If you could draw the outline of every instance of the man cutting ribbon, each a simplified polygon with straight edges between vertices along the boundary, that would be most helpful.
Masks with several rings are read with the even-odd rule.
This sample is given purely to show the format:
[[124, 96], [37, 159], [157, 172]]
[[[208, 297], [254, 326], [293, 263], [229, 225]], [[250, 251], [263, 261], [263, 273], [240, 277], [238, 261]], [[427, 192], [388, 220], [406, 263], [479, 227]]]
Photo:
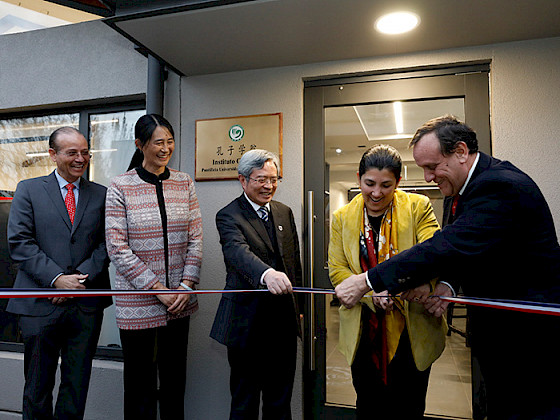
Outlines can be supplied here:
[[[478, 151], [478, 142], [474, 131], [451, 115], [429, 120], [418, 129], [411, 142], [415, 161], [423, 169], [426, 182], [435, 182], [445, 197], [461, 196], [456, 202], [455, 215], [451, 214], [452, 200], [446, 200], [444, 219], [449, 223], [431, 238], [406, 250], [362, 274], [349, 277], [336, 288], [336, 294], [346, 307], [352, 307], [370, 289], [380, 294], [405, 292], [404, 298], [421, 301], [431, 313], [442, 315], [449, 301], [427, 296], [425, 282], [438, 276], [457, 290], [460, 286], [467, 295], [491, 299], [496, 298], [560, 303], [560, 250], [551, 213], [543, 195], [532, 179], [509, 162], [499, 160]], [[490, 308], [477, 307], [470, 311], [472, 355], [479, 360], [487, 392], [488, 419], [509, 419], [560, 418], [560, 401], [555, 388], [549, 385], [560, 376], [559, 347], [560, 324], [557, 318]], [[452, 296], [453, 290], [441, 281], [432, 294], [440, 296]]]

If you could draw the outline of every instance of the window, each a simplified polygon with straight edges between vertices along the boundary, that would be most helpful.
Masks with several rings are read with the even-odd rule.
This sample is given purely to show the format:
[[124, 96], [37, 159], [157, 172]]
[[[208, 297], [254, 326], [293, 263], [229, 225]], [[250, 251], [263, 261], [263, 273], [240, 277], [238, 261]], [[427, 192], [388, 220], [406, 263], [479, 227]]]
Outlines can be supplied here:
[[[134, 125], [137, 119], [145, 113], [144, 105], [141, 101], [108, 107], [83, 108], [64, 111], [12, 117], [0, 120], [0, 288], [9, 288], [13, 286], [17, 269], [9, 256], [6, 231], [9, 209], [17, 184], [21, 180], [50, 174], [56, 168], [48, 153], [48, 140], [51, 133], [56, 129], [63, 126], [72, 126], [87, 135], [91, 151], [93, 155], [86, 176], [89, 180], [108, 186], [113, 177], [126, 171], [135, 148], [134, 141]], [[99, 345], [98, 355], [109, 357], [118, 357], [120, 353], [109, 349], [120, 349], [120, 340], [115, 321], [114, 308], [110, 307], [106, 310]], [[7, 343], [22, 343], [18, 331], [16, 318], [5, 311], [8, 299], [0, 299], [0, 343], [7, 349], [15, 347]], [[111, 278], [114, 278], [114, 269], [110, 269]], [[22, 346], [16, 345], [17, 350]]]
[[71, 126], [78, 129], [79, 123], [79, 113], [71, 113], [63, 114], [0, 120], [0, 170], [2, 174], [0, 178], [0, 190], [6, 195], [11, 196], [20, 180], [49, 174], [55, 167], [48, 154], [48, 140], [51, 132], [62, 126]]
[[[140, 110], [119, 111], [99, 113], [93, 113], [89, 114], [90, 149], [93, 155], [89, 168], [89, 179], [102, 185], [109, 186], [110, 182], [113, 177], [126, 171], [135, 149], [134, 138], [134, 126], [139, 117], [145, 113], [144, 109]], [[98, 347], [120, 348], [120, 338], [115, 320], [115, 309], [113, 305], [106, 309], [100, 337]], [[114, 286], [115, 270], [111, 263], [109, 270], [112, 283]]]
[[104, 185], [109, 186], [111, 179], [115, 176], [122, 173], [127, 169], [135, 149], [134, 138], [134, 126], [139, 117], [145, 113], [143, 109], [133, 111], [124, 111], [105, 113], [99, 113], [91, 114], [89, 119], [90, 143], [91, 150], [93, 154], [89, 169], [89, 179], [93, 181]]

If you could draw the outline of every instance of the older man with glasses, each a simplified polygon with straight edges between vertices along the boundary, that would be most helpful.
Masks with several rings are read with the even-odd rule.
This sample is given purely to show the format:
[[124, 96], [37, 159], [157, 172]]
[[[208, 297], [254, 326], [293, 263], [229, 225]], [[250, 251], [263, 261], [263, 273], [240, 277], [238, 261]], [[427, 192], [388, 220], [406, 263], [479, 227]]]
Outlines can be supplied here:
[[223, 294], [210, 336], [227, 347], [229, 364], [231, 368], [230, 389], [232, 397], [230, 419], [258, 419], [261, 396], [263, 419], [291, 419], [290, 404], [296, 365], [297, 336], [300, 335], [298, 310], [291, 287], [301, 285], [302, 272], [298, 239], [293, 214], [290, 208], [272, 199], [280, 182], [278, 157], [268, 151], [256, 149], [243, 154], [238, 166], [238, 177], [244, 193], [218, 212], [216, 221], [227, 271], [226, 289], [267, 289], [271, 292]]

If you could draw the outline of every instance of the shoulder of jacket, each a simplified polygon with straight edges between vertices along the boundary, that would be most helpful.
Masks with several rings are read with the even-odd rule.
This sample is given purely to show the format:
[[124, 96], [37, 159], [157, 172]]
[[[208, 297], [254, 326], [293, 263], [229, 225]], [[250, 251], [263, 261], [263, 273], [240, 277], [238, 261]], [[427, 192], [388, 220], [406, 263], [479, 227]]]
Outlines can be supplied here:
[[237, 198], [233, 200], [226, 205], [222, 208], [216, 213], [217, 217], [219, 215], [229, 214], [233, 212], [234, 211], [240, 211], [241, 207], [239, 201], [239, 197], [237, 197]]
[[27, 191], [32, 188], [35, 188], [41, 185], [44, 185], [50, 182], [50, 175], [43, 176], [32, 178], [22, 180], [17, 183], [16, 190], [14, 194], [14, 198], [16, 196], [19, 189], [20, 193], [23, 190]]
[[43, 176], [25, 179], [21, 180], [18, 184], [24, 185], [37, 183], [46, 182], [50, 180], [52, 173], [51, 174]]
[[101, 184], [91, 181], [85, 180], [87, 183], [89, 188], [105, 192], [107, 189], [107, 187]]
[[271, 200], [271, 205], [273, 205], [280, 209], [291, 212], [292, 211], [290, 207], [287, 205], [281, 202], [275, 200]]
[[176, 180], [179, 181], [185, 181], [190, 182], [193, 180], [192, 179], [188, 173], [184, 172], [171, 168], [169, 168], [170, 174], [170, 179]]
[[138, 182], [140, 181], [140, 176], [139, 178], [138, 174], [135, 169], [132, 169], [124, 173], [117, 175], [111, 179], [111, 185], [125, 185]]
[[349, 203], [339, 208], [333, 212], [333, 216], [343, 216], [347, 214], [357, 212], [362, 210], [364, 203], [363, 198], [361, 193], [358, 193]]
[[498, 163], [491, 166], [476, 176], [467, 187], [467, 191], [502, 191], [505, 193], [510, 193], [523, 190], [525, 188], [535, 188], [536, 184], [530, 176], [516, 167], [508, 161], [498, 161]]
[[396, 189], [395, 194], [398, 203], [409, 203], [412, 205], [416, 205], [420, 203], [425, 204], [429, 203], [429, 198], [422, 194], [410, 192], [406, 192], [402, 190]]

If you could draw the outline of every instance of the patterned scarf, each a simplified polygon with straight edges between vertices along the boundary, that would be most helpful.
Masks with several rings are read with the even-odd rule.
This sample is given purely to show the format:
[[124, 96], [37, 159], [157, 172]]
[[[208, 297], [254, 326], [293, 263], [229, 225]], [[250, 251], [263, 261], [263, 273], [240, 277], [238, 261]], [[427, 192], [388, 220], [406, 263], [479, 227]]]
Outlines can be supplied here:
[[[378, 308], [375, 313], [369, 310], [362, 312], [368, 314], [363, 322], [367, 322], [367, 337], [361, 337], [369, 340], [372, 357], [376, 367], [380, 370], [383, 381], [387, 384], [387, 367], [396, 352], [401, 334], [405, 326], [405, 319], [403, 313], [403, 301], [399, 298], [393, 298], [395, 310], [386, 312]], [[369, 222], [366, 205], [364, 205], [360, 235], [360, 261], [361, 267], [364, 272], [398, 253], [397, 242], [397, 217], [394, 211], [393, 201], [385, 213], [380, 226], [377, 251], [375, 247], [375, 233]]]

